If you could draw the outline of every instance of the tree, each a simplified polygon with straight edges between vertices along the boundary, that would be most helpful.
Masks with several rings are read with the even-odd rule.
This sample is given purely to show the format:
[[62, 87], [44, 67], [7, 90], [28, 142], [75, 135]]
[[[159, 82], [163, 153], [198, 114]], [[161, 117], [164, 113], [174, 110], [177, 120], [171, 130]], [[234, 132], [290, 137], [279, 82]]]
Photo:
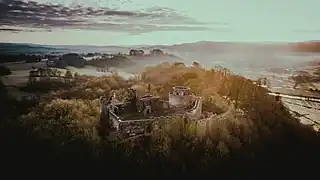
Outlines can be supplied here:
[[60, 77], [62, 72], [59, 70], [57, 70], [57, 76]]
[[42, 77], [47, 76], [46, 71], [45, 69], [39, 68], [38, 70], [39, 76], [44, 76]]
[[0, 66], [0, 76], [6, 76], [11, 74], [12, 73], [11, 70], [6, 67], [2, 66]]
[[33, 84], [36, 80], [36, 76], [38, 75], [38, 71], [34, 70], [30, 70], [32, 71], [29, 71], [28, 84]]
[[72, 72], [68, 69], [65, 74], [65, 77], [68, 78], [72, 78], [73, 77]]
[[74, 75], [75, 78], [78, 78], [80, 76], [78, 72], [75, 72]]
[[270, 82], [268, 78], [266, 77], [264, 77], [263, 81], [263, 85], [268, 86], [270, 85]]
[[49, 68], [46, 69], [47, 76], [54, 76], [53, 73], [53, 69]]
[[150, 51], [150, 55], [153, 56], [163, 56], [164, 54], [164, 52], [162, 50], [158, 49], [153, 49]]
[[53, 68], [51, 72], [52, 74], [52, 76], [56, 77], [58, 75], [58, 71], [60, 71], [56, 68]]
[[200, 68], [201, 66], [199, 62], [195, 61], [192, 63], [192, 66], [196, 68]]
[[257, 82], [256, 80], [256, 85], [259, 86], [261, 86], [262, 83], [260, 78], [258, 78]]
[[231, 74], [231, 71], [227, 68], [223, 68], [222, 71], [224, 74], [226, 76]]
[[134, 56], [135, 55], [137, 50], [133, 49], [132, 48], [129, 52], [130, 57], [131, 56]]
[[311, 77], [310, 76], [302, 75], [298, 75], [296, 76], [292, 76], [291, 78], [295, 83], [294, 87], [293, 87], [294, 89], [299, 85], [303, 83], [309, 82], [311, 81]]

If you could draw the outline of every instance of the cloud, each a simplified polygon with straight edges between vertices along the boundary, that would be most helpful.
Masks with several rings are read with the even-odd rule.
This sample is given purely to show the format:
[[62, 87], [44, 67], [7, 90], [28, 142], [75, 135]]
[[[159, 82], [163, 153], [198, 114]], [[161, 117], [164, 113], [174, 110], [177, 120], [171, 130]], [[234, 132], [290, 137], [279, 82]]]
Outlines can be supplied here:
[[51, 30], [49, 29], [35, 29], [23, 28], [25, 29], [21, 28], [14, 28], [2, 27], [4, 28], [0, 28], [0, 32], [3, 31], [1, 32], [5, 31], [14, 33], [18, 33], [23, 31], [24, 32], [33, 32], [46, 31], [51, 32]]
[[[138, 11], [126, 11], [117, 9], [105, 8], [98, 8], [86, 7], [78, 5], [69, 6], [65, 6], [58, 4], [46, 4], [33, 1], [11, 0], [0, 0], [0, 27], [14, 27], [11, 32], [20, 32], [17, 28], [29, 28], [44, 29], [49, 31], [57, 28], [64, 29], [78, 29], [95, 30], [108, 31], [125, 32], [133, 34], [138, 34], [156, 31], [176, 31], [184, 30], [189, 31], [198, 30], [210, 30], [206, 23], [200, 22], [179, 13], [169, 8], [154, 7], [147, 9], [142, 9]], [[12, 28], [3, 28], [8, 32]]]
[[19, 32], [23, 30], [19, 29], [7, 28], [0, 28], [0, 31], [6, 31], [15, 32]]

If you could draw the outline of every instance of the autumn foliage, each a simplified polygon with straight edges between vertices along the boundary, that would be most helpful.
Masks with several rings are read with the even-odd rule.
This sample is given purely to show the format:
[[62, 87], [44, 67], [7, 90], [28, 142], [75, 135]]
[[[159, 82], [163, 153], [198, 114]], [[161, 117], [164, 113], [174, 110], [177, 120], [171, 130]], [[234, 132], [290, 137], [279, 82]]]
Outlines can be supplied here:
[[[146, 175], [153, 177], [160, 174], [164, 176], [194, 174], [212, 176], [225, 175], [221, 169], [228, 169], [229, 173], [239, 169], [243, 173], [262, 172], [267, 168], [273, 169], [274, 173], [282, 167], [295, 168], [288, 162], [297, 161], [304, 163], [308, 161], [315, 162], [318, 151], [319, 136], [308, 127], [303, 126], [291, 116], [287, 110], [272, 97], [266, 94], [267, 89], [254, 85], [252, 81], [240, 76], [234, 75], [228, 70], [223, 68], [218, 68], [207, 70], [200, 67], [187, 67], [182, 63], [165, 63], [154, 67], [146, 68], [145, 72], [134, 78], [126, 80], [116, 75], [100, 77], [88, 77], [82, 76], [71, 82], [62, 82], [65, 86], [53, 87], [57, 84], [51, 83], [52, 90], [45, 93], [38, 104], [30, 109], [29, 113], [19, 116], [19, 121], [28, 137], [31, 136], [32, 142], [38, 142], [41, 152], [47, 152], [46, 157], [52, 156], [57, 157], [49, 162], [75, 162], [75, 159], [81, 159], [91, 167], [110, 166], [106, 171], [111, 172], [120, 172], [119, 168], [130, 168], [133, 174]], [[144, 137], [116, 145], [104, 142], [98, 133], [99, 123], [99, 106], [98, 99], [101, 95], [110, 96], [114, 93], [122, 100], [126, 95], [126, 89], [134, 85], [140, 87], [138, 93], [143, 94], [150, 83], [152, 93], [166, 98], [173, 85], [182, 85], [190, 87], [195, 94], [204, 96], [204, 109], [210, 111], [214, 105], [221, 103], [222, 99], [226, 99], [234, 105], [236, 110], [232, 116], [211, 122], [209, 126], [204, 128], [205, 135], [200, 137], [196, 135], [192, 126], [186, 124], [180, 119], [173, 119], [165, 124], [165, 128], [161, 131], [154, 132], [152, 136]], [[37, 157], [37, 153], [31, 153], [33, 158]], [[228, 107], [220, 109], [222, 114]], [[55, 152], [49, 151], [54, 147]]]

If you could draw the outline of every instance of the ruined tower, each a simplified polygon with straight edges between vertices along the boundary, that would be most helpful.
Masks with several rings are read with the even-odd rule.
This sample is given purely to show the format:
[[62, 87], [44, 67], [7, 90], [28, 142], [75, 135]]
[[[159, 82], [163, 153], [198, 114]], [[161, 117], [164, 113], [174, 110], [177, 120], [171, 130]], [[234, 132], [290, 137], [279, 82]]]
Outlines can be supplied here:
[[185, 106], [189, 106], [193, 99], [194, 98], [190, 92], [190, 88], [189, 88], [182, 86], [174, 86], [172, 92], [169, 93], [169, 105], [171, 106], [180, 107]]

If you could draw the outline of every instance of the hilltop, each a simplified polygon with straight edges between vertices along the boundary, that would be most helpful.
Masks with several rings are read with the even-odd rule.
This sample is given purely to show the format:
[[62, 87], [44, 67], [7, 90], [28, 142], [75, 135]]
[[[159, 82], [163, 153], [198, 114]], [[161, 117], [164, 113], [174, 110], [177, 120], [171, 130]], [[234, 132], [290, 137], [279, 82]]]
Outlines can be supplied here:
[[[149, 67], [142, 73], [136, 77], [127, 80], [115, 74], [101, 77], [79, 76], [60, 78], [41, 78], [37, 81], [33, 81], [27, 85], [30, 93], [34, 89], [42, 93], [39, 101], [29, 102], [19, 102], [5, 98], [8, 109], [5, 114], [7, 126], [0, 134], [8, 139], [2, 145], [7, 151], [2, 158], [3, 162], [34, 162], [33, 168], [54, 164], [55, 168], [74, 167], [86, 168], [87, 172], [91, 169], [97, 170], [103, 167], [103, 173], [111, 174], [116, 173], [120, 176], [129, 175], [121, 171], [130, 168], [130, 177], [140, 176], [157, 177], [171, 177], [175, 175], [191, 175], [217, 177], [226, 177], [233, 174], [240, 178], [244, 174], [249, 175], [260, 173], [300, 173], [294, 169], [303, 169], [312, 168], [319, 160], [319, 137], [311, 128], [301, 125], [297, 119], [293, 118], [284, 106], [272, 96], [267, 95], [268, 90], [255, 84], [250, 80], [235, 74], [224, 68], [203, 69], [201, 65], [189, 67], [182, 63], [164, 63], [154, 67]], [[141, 87], [140, 92], [144, 93], [148, 84], [151, 84], [151, 93], [166, 98], [173, 85], [183, 85], [191, 88], [193, 93], [204, 98], [204, 106], [210, 107], [210, 104], [219, 103], [219, 97], [227, 99], [233, 102], [237, 113], [225, 119], [215, 121], [203, 129], [204, 136], [200, 138], [194, 135], [187, 125], [177, 118], [167, 123], [167, 129], [159, 134], [154, 134], [117, 145], [104, 142], [99, 130], [99, 97], [104, 95], [108, 98], [114, 94], [121, 100], [126, 96], [126, 89], [134, 85]], [[6, 90], [0, 85], [1, 91]], [[220, 169], [226, 169], [228, 174]]]

